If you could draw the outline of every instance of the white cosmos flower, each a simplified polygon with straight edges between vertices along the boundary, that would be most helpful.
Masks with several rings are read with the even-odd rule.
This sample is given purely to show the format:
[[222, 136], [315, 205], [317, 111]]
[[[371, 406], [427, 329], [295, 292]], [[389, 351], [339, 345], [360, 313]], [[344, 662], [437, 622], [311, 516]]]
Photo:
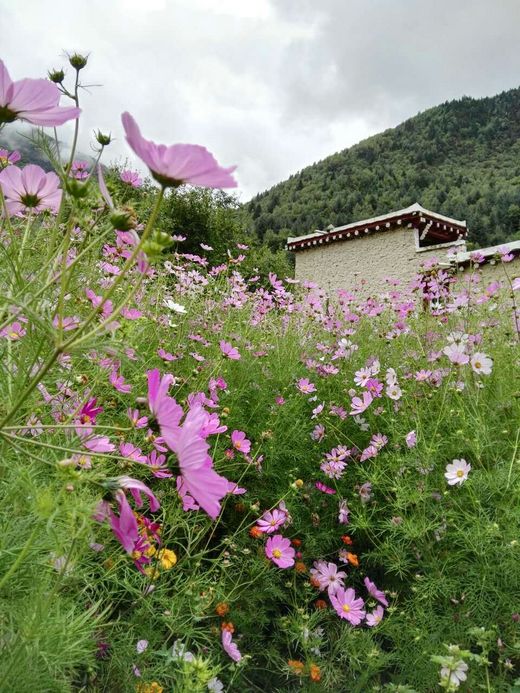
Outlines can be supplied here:
[[466, 680], [467, 676], [468, 665], [462, 660], [458, 660], [455, 664], [455, 669], [451, 669], [450, 667], [445, 667], [441, 668], [440, 674], [442, 679], [447, 679], [450, 684], [458, 688], [462, 682]]
[[450, 485], [462, 484], [468, 477], [469, 472], [472, 466], [463, 459], [454, 459], [451, 463], [446, 466], [445, 478], [447, 479], [447, 483]]
[[493, 363], [492, 359], [484, 353], [478, 352], [472, 356], [470, 363], [475, 373], [480, 374], [487, 375], [491, 374]]
[[186, 308], [182, 305], [175, 302], [171, 299], [166, 299], [163, 301], [163, 305], [173, 311], [179, 313], [183, 314], [187, 313], [187, 312]]

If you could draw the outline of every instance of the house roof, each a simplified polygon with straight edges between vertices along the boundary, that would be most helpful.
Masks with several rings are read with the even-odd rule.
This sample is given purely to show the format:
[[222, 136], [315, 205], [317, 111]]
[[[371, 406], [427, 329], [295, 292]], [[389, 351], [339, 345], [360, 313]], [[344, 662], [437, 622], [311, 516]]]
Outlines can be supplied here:
[[520, 241], [511, 241], [498, 245], [482, 248], [478, 248], [473, 251], [460, 252], [453, 256], [453, 260], [456, 264], [461, 265], [468, 264], [471, 260], [471, 255], [474, 253], [478, 253], [484, 256], [486, 262], [494, 259], [498, 255], [500, 249], [507, 249], [511, 254], [520, 255]]
[[465, 221], [460, 221], [425, 209], [418, 202], [409, 207], [380, 216], [324, 230], [318, 230], [311, 234], [295, 237], [288, 237], [287, 242], [288, 250], [297, 251], [337, 241], [351, 240], [374, 232], [387, 230], [396, 225], [405, 225], [411, 228], [415, 228], [436, 238], [440, 243], [465, 237], [468, 231]]

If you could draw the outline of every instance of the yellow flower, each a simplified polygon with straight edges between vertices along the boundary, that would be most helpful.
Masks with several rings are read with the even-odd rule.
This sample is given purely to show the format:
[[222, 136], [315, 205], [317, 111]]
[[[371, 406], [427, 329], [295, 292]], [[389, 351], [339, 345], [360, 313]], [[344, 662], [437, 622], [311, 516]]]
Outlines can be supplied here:
[[136, 693], [163, 693], [163, 687], [155, 681], [149, 684], [141, 683], [136, 686]]
[[159, 551], [157, 555], [163, 569], [168, 570], [174, 567], [177, 562], [177, 556], [173, 550], [163, 548]]

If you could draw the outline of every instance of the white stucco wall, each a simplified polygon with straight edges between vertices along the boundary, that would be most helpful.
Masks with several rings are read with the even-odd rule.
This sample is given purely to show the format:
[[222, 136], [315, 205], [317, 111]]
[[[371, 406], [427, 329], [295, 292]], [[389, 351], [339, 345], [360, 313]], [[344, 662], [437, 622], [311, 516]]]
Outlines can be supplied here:
[[416, 251], [415, 236], [413, 228], [394, 227], [384, 231], [377, 232], [351, 240], [334, 242], [295, 252], [296, 262], [295, 273], [296, 279], [305, 279], [313, 281], [329, 292], [342, 288], [351, 291], [357, 290], [360, 295], [364, 297], [388, 290], [388, 284], [384, 281], [386, 276], [399, 279], [405, 284], [414, 277], [422, 263], [433, 256], [445, 260], [450, 243], [439, 249]]

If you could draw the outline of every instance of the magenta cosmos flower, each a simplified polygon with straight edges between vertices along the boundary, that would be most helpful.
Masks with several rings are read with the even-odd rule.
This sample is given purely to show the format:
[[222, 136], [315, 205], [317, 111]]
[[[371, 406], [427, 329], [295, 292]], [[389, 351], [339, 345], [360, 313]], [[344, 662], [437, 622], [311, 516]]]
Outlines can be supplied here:
[[272, 511], [268, 511], [263, 514], [262, 517], [257, 520], [257, 526], [260, 531], [269, 534], [273, 533], [283, 525], [287, 518], [287, 514], [279, 509], [273, 509]]
[[177, 187], [185, 183], [212, 188], [230, 188], [238, 186], [231, 174], [237, 167], [222, 168], [217, 162], [211, 153], [205, 148], [199, 145], [183, 144], [167, 145], [158, 145], [143, 138], [135, 119], [126, 111], [122, 116], [122, 121], [128, 144], [139, 158], [148, 166], [153, 177], [162, 185], [166, 187]]
[[170, 373], [162, 377], [157, 369], [147, 371], [148, 383], [148, 398], [150, 409], [158, 421], [162, 437], [167, 445], [177, 456], [184, 490], [203, 508], [212, 519], [216, 519], [221, 509], [220, 500], [230, 492], [230, 481], [214, 472], [212, 459], [208, 454], [209, 446], [205, 439], [208, 435], [220, 431], [217, 420], [205, 411], [201, 405], [197, 403], [187, 413], [182, 424], [183, 410], [167, 392], [174, 379]]
[[231, 441], [234, 448], [240, 452], [244, 454], [249, 454], [251, 447], [251, 442], [246, 438], [246, 434], [242, 431], [234, 430], [231, 435]]
[[384, 592], [376, 587], [375, 583], [371, 581], [368, 577], [365, 577], [364, 582], [366, 588], [368, 592], [371, 596], [377, 600], [386, 607], [388, 607], [388, 600], [387, 600]]
[[292, 548], [290, 540], [280, 535], [274, 535], [267, 540], [265, 548], [265, 553], [268, 558], [280, 568], [288, 568], [293, 566], [295, 562], [294, 560], [295, 552], [294, 548]]
[[11, 165], [0, 172], [0, 183], [5, 199], [7, 210], [10, 215], [20, 216], [27, 212], [38, 213], [48, 210], [53, 213], [57, 213], [61, 201], [62, 191], [59, 187], [59, 178], [54, 172], [46, 173], [40, 166], [30, 164], [21, 169]]
[[35, 125], [46, 126], [58, 126], [69, 120], [78, 118], [82, 110], [76, 107], [59, 107], [59, 101], [61, 95], [57, 85], [45, 79], [24, 79], [13, 82], [2, 60], [0, 60], [0, 124], [12, 122], [17, 119], [24, 120]]
[[358, 626], [365, 617], [364, 603], [362, 598], [356, 598], [353, 588], [344, 589], [340, 587], [334, 593], [329, 595], [332, 604], [337, 613], [341, 618], [345, 619], [354, 626]]

